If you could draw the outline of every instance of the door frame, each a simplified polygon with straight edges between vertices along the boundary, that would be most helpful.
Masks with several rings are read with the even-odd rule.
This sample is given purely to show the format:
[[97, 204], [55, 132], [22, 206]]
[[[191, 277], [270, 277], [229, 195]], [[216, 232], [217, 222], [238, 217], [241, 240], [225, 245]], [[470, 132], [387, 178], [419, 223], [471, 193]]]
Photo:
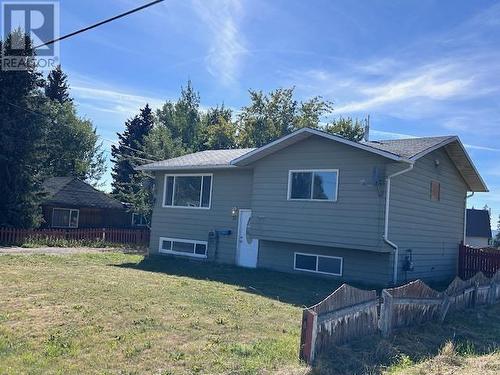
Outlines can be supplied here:
[[236, 265], [244, 267], [253, 268], [257, 268], [258, 260], [259, 248], [260, 244], [258, 239], [254, 240], [257, 241], [257, 255], [255, 265], [254, 267], [242, 266], [240, 263], [240, 258], [241, 244], [240, 240], [241, 228], [241, 216], [242, 212], [248, 212], [252, 213], [252, 209], [248, 208], [244, 209], [239, 209], [238, 212], [238, 226], [236, 242]]

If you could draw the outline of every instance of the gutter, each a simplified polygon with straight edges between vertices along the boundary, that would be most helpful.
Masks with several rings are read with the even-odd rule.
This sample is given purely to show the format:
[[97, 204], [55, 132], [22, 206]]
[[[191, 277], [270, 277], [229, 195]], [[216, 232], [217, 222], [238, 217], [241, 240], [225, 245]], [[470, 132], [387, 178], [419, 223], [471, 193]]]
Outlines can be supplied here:
[[465, 246], [466, 242], [466, 234], [467, 216], [467, 199], [472, 197], [474, 196], [474, 192], [470, 192], [472, 193], [468, 195], [467, 194], [464, 200], [465, 201], [464, 208], [464, 218], [463, 237], [463, 243]]
[[414, 165], [415, 164], [411, 163], [408, 168], [394, 173], [390, 175], [386, 178], [386, 190], [385, 213], [385, 220], [384, 233], [383, 238], [386, 243], [394, 249], [394, 255], [393, 278], [393, 283], [396, 284], [398, 280], [398, 272], [399, 250], [398, 245], [391, 241], [390, 240], [388, 235], [389, 227], [389, 215], [390, 203], [391, 181], [392, 178], [410, 171], [413, 169]]

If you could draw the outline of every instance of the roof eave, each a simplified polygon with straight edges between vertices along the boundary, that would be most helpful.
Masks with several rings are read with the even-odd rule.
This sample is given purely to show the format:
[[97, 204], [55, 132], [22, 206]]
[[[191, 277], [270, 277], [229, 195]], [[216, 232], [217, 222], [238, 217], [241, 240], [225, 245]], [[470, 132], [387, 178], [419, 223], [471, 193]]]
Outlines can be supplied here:
[[169, 171], [192, 170], [215, 169], [232, 169], [236, 167], [236, 166], [228, 164], [220, 165], [200, 165], [178, 166], [153, 166], [149, 167], [146, 165], [137, 167], [134, 169], [141, 171]]

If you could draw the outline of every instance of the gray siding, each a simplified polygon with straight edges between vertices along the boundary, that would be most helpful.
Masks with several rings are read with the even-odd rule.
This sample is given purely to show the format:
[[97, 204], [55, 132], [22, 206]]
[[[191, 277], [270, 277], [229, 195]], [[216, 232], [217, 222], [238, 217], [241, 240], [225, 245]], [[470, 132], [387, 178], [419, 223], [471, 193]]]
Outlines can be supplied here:
[[[349, 249], [331, 248], [319, 246], [267, 241], [261, 241], [259, 251], [258, 266], [264, 268], [272, 269], [284, 272], [298, 272], [310, 275], [319, 275], [338, 280], [369, 284], [386, 285], [391, 281], [390, 264], [390, 254], [377, 253], [365, 251], [360, 251]], [[316, 274], [304, 271], [298, 271], [294, 270], [294, 252], [308, 253], [322, 255], [343, 257], [343, 274], [341, 277], [328, 275]]]
[[[218, 229], [230, 229], [233, 233], [229, 236], [220, 236], [216, 253], [214, 241], [209, 242], [208, 255], [209, 259], [224, 263], [234, 263], [235, 259], [238, 219], [232, 217], [231, 212], [232, 207], [249, 208], [251, 203], [252, 175], [252, 170], [238, 170], [233, 169], [212, 171], [213, 175], [212, 198], [210, 210], [177, 208], [166, 208], [162, 207], [164, 183], [164, 173], [156, 173], [156, 184], [157, 188], [155, 208], [153, 212], [150, 245], [151, 254], [157, 254], [159, 247], [159, 237], [169, 237], [204, 241], [208, 241], [208, 232]], [[206, 173], [200, 170], [184, 174], [197, 173]]]
[[[429, 154], [416, 162], [413, 170], [392, 179], [389, 221], [389, 238], [398, 245], [400, 250], [399, 265], [401, 270], [408, 249], [413, 249], [414, 271], [407, 274], [408, 279], [423, 278], [429, 280], [441, 280], [453, 277], [456, 273], [458, 257], [458, 245], [463, 240], [464, 216], [464, 200], [467, 190], [466, 184], [444, 150], [440, 149]], [[441, 197], [440, 201], [430, 201], [430, 185], [432, 180], [440, 182]], [[387, 173], [391, 173], [402, 168], [391, 164], [388, 168]], [[406, 276], [402, 270], [399, 275], [399, 281], [404, 281]], [[439, 166], [435, 167], [435, 160], [439, 160]]]
[[[380, 195], [372, 181], [373, 167], [378, 166], [383, 170], [388, 159], [346, 145], [314, 136], [266, 157], [253, 164], [254, 170], [252, 206], [254, 218], [251, 223], [251, 232], [255, 237], [267, 240], [376, 251], [389, 251], [382, 241], [384, 218], [384, 206], [383, 187]], [[294, 169], [339, 169], [339, 183], [338, 200], [334, 202], [304, 201], [287, 201], [288, 172]]]

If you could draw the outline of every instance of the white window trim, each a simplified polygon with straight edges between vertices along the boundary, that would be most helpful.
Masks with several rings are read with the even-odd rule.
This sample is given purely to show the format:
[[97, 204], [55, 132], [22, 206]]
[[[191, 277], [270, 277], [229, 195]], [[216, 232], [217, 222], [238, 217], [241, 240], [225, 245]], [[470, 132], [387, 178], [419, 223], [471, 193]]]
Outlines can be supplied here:
[[131, 225], [134, 227], [143, 227], [147, 226], [147, 223], [141, 224], [135, 224], [134, 216], [135, 218], [135, 216], [139, 216], [143, 218], [144, 220], [145, 222], [145, 220], [144, 216], [138, 213], [132, 213], [132, 221]]
[[[212, 194], [214, 178], [212, 173], [205, 173], [203, 174], [165, 174], [164, 179], [163, 197], [162, 204], [162, 208], [170, 208], [191, 209], [196, 209], [207, 210], [211, 209], [212, 198]], [[202, 207], [178, 206], [174, 205], [174, 199], [176, 179], [177, 176], [184, 177], [190, 177], [207, 176], [211, 177], [211, 181], [209, 201], [209, 207]], [[165, 200], [167, 185], [167, 177], [174, 177], [173, 187], [172, 192], [172, 205], [167, 205]], [[200, 191], [200, 204], [201, 206], [203, 187], [203, 182]]]
[[[343, 257], [332, 256], [328, 256], [319, 254], [306, 253], [298, 252], [294, 252], [294, 270], [299, 271], [315, 273], [330, 275], [337, 276], [342, 276], [343, 274]], [[318, 257], [330, 258], [335, 259], [339, 259], [340, 261], [340, 272], [339, 274], [321, 271], [318, 271]], [[315, 256], [316, 258], [316, 270], [311, 270], [299, 268], [296, 267], [296, 259], [297, 255], [311, 256]]]
[[[208, 242], [206, 241], [192, 240], [175, 238], [165, 237], [159, 237], [159, 253], [171, 254], [189, 257], [202, 258], [207, 258], [208, 248]], [[189, 253], [181, 252], [170, 250], [166, 250], [162, 248], [163, 241], [177, 242], [188, 243], [193, 244], [193, 253]], [[206, 251], [204, 255], [200, 254], [195, 254], [195, 246], [198, 244], [202, 244], [206, 246]]]
[[[303, 201], [324, 202], [337, 202], [338, 198], [339, 174], [339, 169], [298, 169], [296, 170], [289, 170], [288, 179], [287, 200], [292, 201]], [[298, 172], [308, 172], [313, 173], [313, 177], [315, 172], [336, 172], [336, 176], [337, 176], [336, 180], [335, 189], [335, 199], [314, 199], [312, 198], [306, 199], [302, 199], [291, 198], [292, 180], [292, 173], [296, 173]], [[314, 176], [311, 187], [311, 197], [313, 193]]]
[[[74, 209], [59, 207], [54, 207], [52, 210], [52, 216], [51, 227], [54, 228], [78, 228], [79, 226], [79, 209]], [[70, 211], [69, 217], [69, 221], [67, 226], [57, 226], [53, 224], [54, 222], [54, 214], [55, 210], [63, 210]], [[76, 226], [71, 226], [71, 215], [73, 211], [77, 211], [77, 215]]]

